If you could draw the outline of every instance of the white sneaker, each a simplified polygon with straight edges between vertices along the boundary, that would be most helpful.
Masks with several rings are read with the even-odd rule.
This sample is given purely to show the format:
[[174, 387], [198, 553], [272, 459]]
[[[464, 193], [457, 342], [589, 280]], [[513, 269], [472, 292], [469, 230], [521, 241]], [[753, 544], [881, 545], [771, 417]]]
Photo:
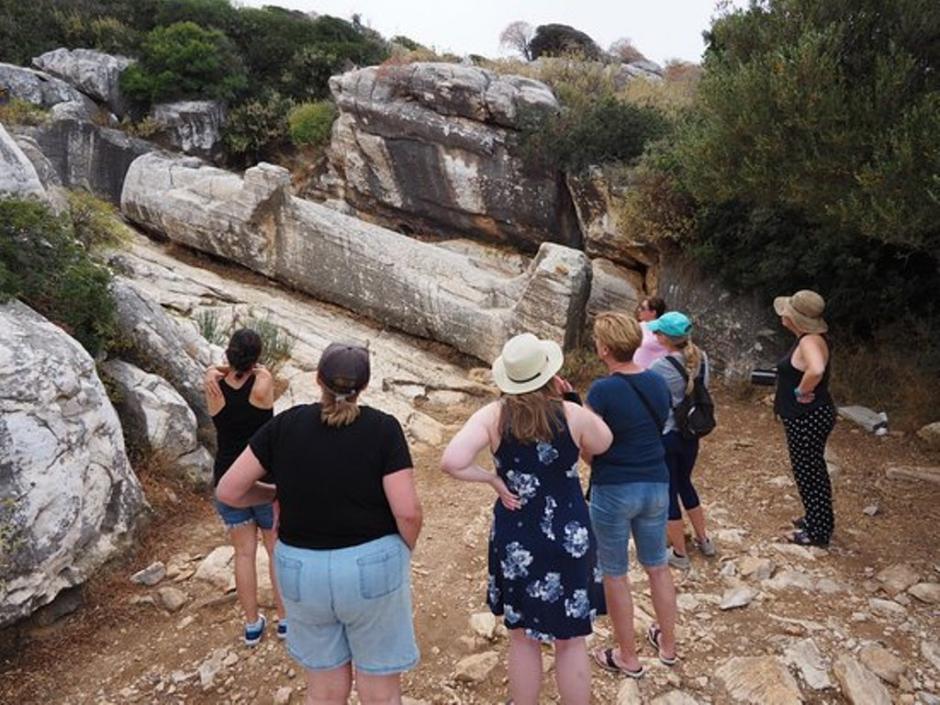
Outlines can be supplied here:
[[695, 545], [702, 554], [708, 557], [712, 557], [716, 555], [716, 549], [710, 538], [707, 537], [701, 541], [696, 538], [693, 540]]
[[668, 563], [671, 567], [682, 570], [686, 570], [690, 569], [691, 565], [690, 559], [686, 556], [681, 556], [675, 552], [674, 547], [669, 547], [668, 552]]

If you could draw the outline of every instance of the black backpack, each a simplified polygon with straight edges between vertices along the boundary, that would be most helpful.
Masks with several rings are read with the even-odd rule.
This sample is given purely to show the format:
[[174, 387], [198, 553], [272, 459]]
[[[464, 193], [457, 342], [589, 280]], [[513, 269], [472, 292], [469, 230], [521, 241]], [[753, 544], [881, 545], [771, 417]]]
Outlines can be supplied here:
[[[704, 381], [705, 365], [703, 361], [700, 373], [696, 376], [691, 393], [686, 393], [683, 399], [677, 404], [673, 408], [676, 425], [682, 437], [688, 440], [698, 439], [707, 435], [717, 426], [716, 422], [713, 401]], [[681, 375], [684, 381], [688, 386], [688, 374], [684, 366], [674, 358], [670, 356], [665, 357]]]

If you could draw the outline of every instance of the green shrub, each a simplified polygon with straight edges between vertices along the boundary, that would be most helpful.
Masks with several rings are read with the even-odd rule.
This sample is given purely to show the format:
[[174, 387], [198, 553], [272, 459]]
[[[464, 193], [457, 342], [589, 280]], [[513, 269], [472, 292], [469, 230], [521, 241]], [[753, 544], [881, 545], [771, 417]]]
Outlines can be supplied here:
[[157, 26], [168, 26], [182, 22], [191, 22], [207, 29], [216, 29], [228, 34], [239, 27], [239, 11], [227, 0], [160, 0], [158, 9], [155, 17]]
[[200, 332], [205, 339], [211, 343], [222, 347], [226, 346], [231, 333], [231, 326], [223, 326], [219, 318], [218, 312], [212, 309], [204, 309], [196, 314], [194, 319]]
[[286, 142], [289, 136], [288, 114], [294, 103], [274, 91], [258, 99], [245, 102], [232, 110], [227, 117], [223, 135], [223, 142], [228, 160], [233, 163], [244, 165], [254, 163], [272, 154]]
[[297, 99], [308, 99], [319, 100], [330, 96], [328, 83], [331, 76], [341, 71], [345, 61], [332, 52], [316, 46], [306, 46], [296, 52], [281, 75], [280, 82], [284, 94]]
[[529, 56], [533, 60], [543, 56], [561, 56], [574, 53], [590, 59], [600, 59], [603, 53], [593, 39], [585, 33], [570, 26], [562, 24], [547, 24], [536, 27], [534, 35], [528, 44]]
[[121, 245], [127, 242], [130, 236], [130, 230], [119, 218], [117, 209], [111, 204], [85, 191], [76, 189], [68, 192], [69, 209], [74, 237], [90, 251], [105, 247]]
[[291, 139], [295, 145], [320, 147], [328, 143], [331, 135], [332, 125], [337, 116], [336, 106], [331, 101], [320, 101], [313, 103], [304, 103], [293, 108], [288, 115], [289, 127]]
[[[48, 111], [27, 101], [16, 98], [12, 98], [4, 102], [0, 102], [0, 122], [9, 125], [39, 125], [45, 122], [48, 118]], [[0, 89], [0, 98], [2, 98], [2, 89]]]
[[16, 296], [74, 336], [93, 356], [103, 349], [115, 334], [114, 304], [109, 291], [111, 276], [109, 270], [93, 261], [85, 248], [75, 240], [71, 223], [66, 216], [55, 216], [45, 205], [32, 200], [0, 199], [0, 300]]
[[231, 100], [246, 88], [247, 80], [239, 57], [234, 47], [225, 35], [217, 30], [206, 30], [191, 22], [183, 22], [155, 29], [146, 36], [142, 45], [140, 61], [126, 69], [121, 76], [121, 88], [128, 97], [144, 105], [175, 99], [194, 98]]

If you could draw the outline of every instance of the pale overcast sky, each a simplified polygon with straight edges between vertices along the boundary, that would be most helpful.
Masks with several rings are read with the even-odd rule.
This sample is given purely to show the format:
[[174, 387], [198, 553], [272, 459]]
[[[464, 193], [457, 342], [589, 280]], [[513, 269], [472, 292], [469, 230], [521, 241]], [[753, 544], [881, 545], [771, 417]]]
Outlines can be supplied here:
[[[710, 25], [710, 19], [715, 13], [716, 0], [395, 0], [242, 0], [239, 4], [255, 6], [270, 4], [335, 16], [347, 19], [354, 13], [359, 13], [365, 22], [386, 37], [402, 34], [440, 51], [450, 51], [461, 55], [476, 53], [491, 56], [505, 55], [498, 46], [498, 37], [503, 28], [512, 21], [523, 20], [534, 26], [551, 22], [567, 24], [586, 32], [605, 50], [616, 38], [627, 37], [649, 58], [660, 63], [673, 57], [698, 62], [703, 50], [702, 32]], [[734, 0], [734, 6], [746, 6], [746, 0]]]

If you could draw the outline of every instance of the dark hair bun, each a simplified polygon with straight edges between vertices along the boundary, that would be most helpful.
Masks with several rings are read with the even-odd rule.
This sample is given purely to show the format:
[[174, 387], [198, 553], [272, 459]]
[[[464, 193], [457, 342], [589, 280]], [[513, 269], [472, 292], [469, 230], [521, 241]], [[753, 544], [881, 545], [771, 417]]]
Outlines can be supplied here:
[[250, 329], [239, 329], [232, 336], [226, 350], [226, 357], [230, 365], [236, 373], [236, 377], [240, 378], [249, 372], [257, 362], [260, 357], [262, 349], [262, 342], [258, 333]]

